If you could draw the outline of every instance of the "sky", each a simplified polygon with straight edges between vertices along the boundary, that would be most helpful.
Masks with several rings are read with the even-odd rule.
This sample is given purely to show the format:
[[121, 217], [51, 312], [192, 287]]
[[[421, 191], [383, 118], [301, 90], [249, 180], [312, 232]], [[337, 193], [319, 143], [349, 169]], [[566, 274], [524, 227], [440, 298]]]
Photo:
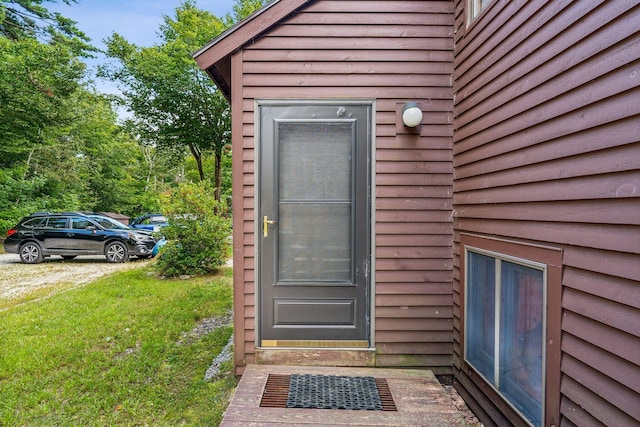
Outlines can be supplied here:
[[[163, 16], [174, 16], [175, 9], [181, 4], [183, 0], [78, 0], [78, 3], [68, 6], [61, 2], [43, 4], [51, 11], [59, 12], [64, 16], [77, 22], [77, 27], [92, 39], [91, 44], [101, 49], [105, 48], [103, 40], [111, 36], [113, 32], [120, 34], [128, 41], [140, 46], [151, 46], [158, 41], [157, 33], [163, 21]], [[200, 9], [208, 11], [217, 16], [222, 17], [233, 10], [234, 0], [196, 0], [196, 6]], [[97, 91], [109, 93], [118, 93], [114, 85], [109, 82], [96, 81]], [[95, 59], [86, 61], [90, 68], [95, 68], [99, 64], [107, 60], [103, 54]]]

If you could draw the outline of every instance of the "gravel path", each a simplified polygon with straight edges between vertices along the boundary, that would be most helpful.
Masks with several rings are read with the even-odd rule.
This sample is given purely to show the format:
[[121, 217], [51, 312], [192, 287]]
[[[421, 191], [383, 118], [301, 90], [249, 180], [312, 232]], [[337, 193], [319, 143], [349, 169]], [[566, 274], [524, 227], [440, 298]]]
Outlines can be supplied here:
[[10, 299], [18, 298], [41, 288], [50, 287], [75, 287], [85, 284], [105, 275], [118, 271], [133, 269], [147, 265], [149, 261], [133, 259], [129, 262], [116, 264], [108, 263], [104, 256], [79, 257], [73, 260], [64, 260], [60, 257], [54, 256], [47, 258], [40, 264], [22, 264], [17, 254], [0, 254], [0, 298]]

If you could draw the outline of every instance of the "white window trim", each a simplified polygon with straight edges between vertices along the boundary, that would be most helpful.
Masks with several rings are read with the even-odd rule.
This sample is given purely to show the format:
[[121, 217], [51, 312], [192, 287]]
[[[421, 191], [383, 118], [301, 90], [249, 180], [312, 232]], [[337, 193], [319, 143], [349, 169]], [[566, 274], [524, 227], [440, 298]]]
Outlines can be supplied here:
[[496, 1], [492, 0], [487, 3], [483, 7], [482, 0], [468, 0], [467, 5], [468, 14], [467, 12], [468, 21], [467, 26], [469, 26], [473, 22], [487, 9]]

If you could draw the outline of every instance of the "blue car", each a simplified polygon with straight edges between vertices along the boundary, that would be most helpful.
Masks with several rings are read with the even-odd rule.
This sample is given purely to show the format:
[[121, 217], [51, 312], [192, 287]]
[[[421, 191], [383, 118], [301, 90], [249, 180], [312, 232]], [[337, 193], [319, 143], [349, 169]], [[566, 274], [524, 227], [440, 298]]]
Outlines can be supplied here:
[[166, 245], [167, 241], [166, 239], [162, 238], [159, 240], [158, 240], [152, 250], [152, 257], [153, 257], [157, 256], [161, 248]]
[[167, 218], [161, 213], [152, 213], [148, 214], [142, 215], [134, 219], [130, 222], [129, 226], [133, 228], [157, 232], [163, 227], [167, 226], [168, 224]]

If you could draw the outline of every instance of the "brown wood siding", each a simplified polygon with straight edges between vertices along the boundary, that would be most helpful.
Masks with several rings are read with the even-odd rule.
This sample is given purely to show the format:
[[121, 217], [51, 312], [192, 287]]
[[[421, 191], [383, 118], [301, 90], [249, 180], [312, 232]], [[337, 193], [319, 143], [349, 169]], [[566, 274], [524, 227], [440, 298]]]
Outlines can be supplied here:
[[[376, 359], [379, 366], [428, 366], [437, 373], [450, 374], [452, 351], [452, 190], [453, 26], [453, 4], [449, 1], [315, 1], [270, 30], [236, 55], [243, 58], [233, 64], [242, 69], [234, 71], [233, 100], [242, 111], [234, 111], [234, 117], [242, 116], [242, 125], [235, 129], [234, 138], [242, 142], [242, 147], [234, 147], [234, 154], [242, 149], [241, 162], [234, 171], [244, 176], [233, 192], [241, 194], [235, 206], [243, 211], [236, 223], [238, 262], [243, 262], [244, 269], [236, 281], [236, 289], [243, 289], [236, 301], [243, 304], [242, 321], [244, 346], [236, 352], [236, 363], [241, 366], [254, 361], [256, 330], [254, 251], [254, 100], [261, 98], [277, 99], [292, 98], [360, 98], [376, 100], [376, 201], [375, 205], [376, 297]], [[407, 101], [420, 101], [424, 108], [424, 120], [420, 135], [397, 135], [397, 106]]]
[[491, 392], [475, 377], [465, 374], [462, 359], [461, 232], [556, 247], [563, 251], [561, 320], [549, 326], [561, 332], [560, 390], [546, 390], [559, 395], [551, 410], [558, 411], [561, 425], [637, 425], [640, 421], [640, 207], [640, 8], [638, 1], [516, 1], [496, 0], [468, 26], [465, 0], [456, 0], [455, 44], [454, 191], [454, 370], [464, 394], [489, 423], [518, 423], [504, 406], [490, 400]]

